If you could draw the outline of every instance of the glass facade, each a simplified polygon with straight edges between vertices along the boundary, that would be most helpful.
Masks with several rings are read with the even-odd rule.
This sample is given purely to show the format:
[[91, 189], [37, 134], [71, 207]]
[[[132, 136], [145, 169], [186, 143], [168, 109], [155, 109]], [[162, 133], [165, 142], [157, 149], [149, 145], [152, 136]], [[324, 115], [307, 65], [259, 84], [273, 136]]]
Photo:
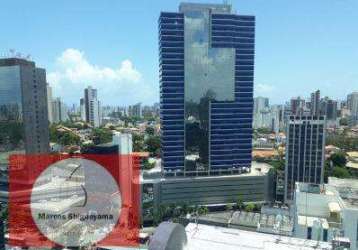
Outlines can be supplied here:
[[37, 68], [34, 62], [19, 58], [5, 58], [0, 60], [0, 151], [19, 150], [25, 149], [25, 153], [46, 153], [49, 149], [49, 129], [47, 99], [46, 74], [45, 69]]
[[201, 11], [188, 11], [184, 13], [184, 26], [185, 34], [184, 38], [185, 60], [185, 76], [184, 80], [185, 112], [185, 170], [192, 171], [197, 169], [206, 170], [209, 166], [209, 138], [211, 103], [218, 101], [234, 101], [235, 79], [235, 52], [233, 48], [211, 48], [210, 44], [210, 15], [209, 8]]
[[208, 172], [226, 170], [230, 169], [235, 171], [251, 165], [252, 116], [253, 102], [254, 41], [255, 18], [251, 16], [243, 16], [231, 14], [231, 5], [181, 4], [179, 13], [162, 13], [159, 20], [161, 105], [162, 157], [164, 169], [168, 171], [175, 170], [176, 174], [183, 172]]
[[22, 106], [21, 99], [22, 101], [21, 93], [20, 66], [7, 66], [5, 67], [0, 67], [0, 121], [20, 121], [22, 117]]

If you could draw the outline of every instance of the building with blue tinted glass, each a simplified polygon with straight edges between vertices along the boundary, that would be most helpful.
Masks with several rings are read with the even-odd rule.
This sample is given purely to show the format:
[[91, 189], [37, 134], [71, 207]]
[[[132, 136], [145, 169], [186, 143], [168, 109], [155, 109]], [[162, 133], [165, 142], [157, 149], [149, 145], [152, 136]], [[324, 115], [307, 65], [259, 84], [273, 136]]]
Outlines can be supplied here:
[[168, 12], [162, 12], [159, 19], [160, 80], [161, 122], [162, 164], [167, 175], [218, 175], [230, 173], [238, 173], [249, 170], [251, 164], [254, 61], [255, 16], [238, 15], [232, 12], [231, 5], [223, 4], [205, 4], [181, 3], [178, 13]]

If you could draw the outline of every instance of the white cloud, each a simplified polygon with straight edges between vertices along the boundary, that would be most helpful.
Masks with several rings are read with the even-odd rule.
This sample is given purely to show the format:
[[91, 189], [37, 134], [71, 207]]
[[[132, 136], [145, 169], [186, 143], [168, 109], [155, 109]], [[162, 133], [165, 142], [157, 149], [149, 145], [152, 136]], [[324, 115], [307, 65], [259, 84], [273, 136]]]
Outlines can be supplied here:
[[274, 90], [274, 86], [269, 84], [256, 84], [255, 87], [255, 92], [257, 92], [259, 94], [269, 94]]
[[114, 68], [97, 65], [88, 61], [84, 52], [76, 49], [68, 48], [55, 60], [55, 70], [47, 75], [48, 80], [53, 89], [54, 95], [62, 97], [66, 102], [73, 103], [78, 103], [83, 94], [83, 89], [90, 85], [98, 90], [99, 97], [104, 104], [128, 104], [140, 101], [146, 103], [154, 102], [157, 95], [155, 86], [150, 86], [143, 81], [142, 75], [135, 67], [131, 61], [127, 59], [121, 62], [118, 67]]

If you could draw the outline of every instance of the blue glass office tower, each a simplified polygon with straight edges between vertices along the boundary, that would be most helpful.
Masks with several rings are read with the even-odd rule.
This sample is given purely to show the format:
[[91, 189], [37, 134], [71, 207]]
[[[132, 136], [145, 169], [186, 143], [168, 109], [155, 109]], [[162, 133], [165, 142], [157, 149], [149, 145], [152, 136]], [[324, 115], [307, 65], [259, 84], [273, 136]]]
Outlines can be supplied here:
[[251, 165], [251, 157], [254, 63], [255, 17], [234, 14], [231, 9], [231, 5], [223, 4], [205, 4], [181, 3], [178, 13], [168, 12], [162, 12], [159, 21], [160, 74], [161, 128], [162, 158], [164, 169], [167, 175], [196, 175], [238, 173], [249, 169]]

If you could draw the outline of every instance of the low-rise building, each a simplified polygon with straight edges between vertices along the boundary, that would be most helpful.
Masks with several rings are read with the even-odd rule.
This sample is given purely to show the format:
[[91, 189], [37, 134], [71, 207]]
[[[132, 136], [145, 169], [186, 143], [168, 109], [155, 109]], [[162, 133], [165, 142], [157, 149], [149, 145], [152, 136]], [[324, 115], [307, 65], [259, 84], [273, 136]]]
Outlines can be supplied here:
[[357, 173], [358, 173], [358, 151], [349, 151], [351, 152], [347, 152], [347, 162], [346, 167], [350, 169], [352, 172]]
[[270, 209], [261, 209], [261, 213], [259, 212], [248, 212], [243, 210], [229, 211], [212, 212], [205, 214], [194, 216], [187, 217], [186, 220], [182, 219], [186, 224], [192, 222], [196, 222], [200, 224], [232, 228], [240, 229], [250, 231], [281, 235], [292, 236], [293, 228], [293, 220], [288, 213], [286, 214], [284, 213], [289, 211], [277, 208], [278, 211], [271, 211], [275, 209], [275, 208]]
[[199, 224], [195, 223], [189, 223], [185, 229], [180, 225], [167, 222], [161, 223], [152, 237], [149, 244], [149, 250], [170, 249], [180, 250], [184, 249], [189, 250], [215, 250], [219, 249], [232, 250], [251, 250], [255, 249], [270, 250], [285, 250], [289, 249], [294, 250], [324, 249], [326, 250], [333, 249], [332, 245], [326, 242], [319, 242], [311, 240], [306, 240], [295, 238], [248, 231], [230, 228], [226, 228]]
[[[240, 174], [230, 175], [195, 176], [189, 177], [177, 176], [171, 177], [163, 176], [160, 171], [160, 166], [156, 166], [154, 169], [150, 170], [151, 175], [144, 173], [142, 177], [142, 184], [143, 206], [144, 210], [157, 209], [160, 205], [179, 204], [189, 204], [193, 206], [210, 205], [223, 205], [229, 203], [235, 203], [239, 198], [246, 202], [256, 202], [260, 203], [273, 201], [274, 193], [274, 177], [269, 164], [253, 162], [250, 172]], [[145, 210], [142, 214], [146, 214]]]
[[294, 228], [294, 236], [301, 238], [325, 241], [331, 241], [339, 237], [345, 237], [350, 239], [351, 249], [357, 249], [358, 217], [358, 181], [353, 179], [340, 179], [330, 177], [327, 184], [320, 185], [304, 183], [296, 183], [294, 199], [294, 205], [292, 211], [295, 217]]

